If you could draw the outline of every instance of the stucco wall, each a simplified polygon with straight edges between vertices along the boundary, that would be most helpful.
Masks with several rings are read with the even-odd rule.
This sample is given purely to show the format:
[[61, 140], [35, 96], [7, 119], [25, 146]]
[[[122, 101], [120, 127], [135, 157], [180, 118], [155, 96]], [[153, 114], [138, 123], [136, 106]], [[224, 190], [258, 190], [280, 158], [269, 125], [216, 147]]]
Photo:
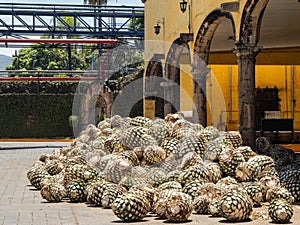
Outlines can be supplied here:
[[[191, 64], [194, 63], [192, 54], [199, 29], [208, 14], [220, 7], [221, 3], [233, 1], [209, 0], [188, 0], [187, 2], [191, 5], [190, 18], [190, 32], [188, 28], [189, 18], [189, 14], [188, 10], [184, 13], [180, 12], [179, 4], [180, 0], [167, 0], [163, 1], [147, 0], [145, 3], [145, 33], [145, 57], [146, 65], [154, 53], [164, 54], [165, 58], [160, 61], [164, 64], [171, 45], [180, 35], [180, 33], [193, 33], [194, 40], [189, 43], [191, 55]], [[231, 119], [229, 113], [223, 113], [227, 126], [228, 130], [237, 130], [238, 111], [238, 73], [237, 66], [219, 65], [215, 56], [214, 61], [214, 65], [208, 65], [212, 70], [208, 78], [207, 83], [208, 124], [212, 124], [217, 126], [220, 121], [221, 112], [233, 110]], [[263, 88], [276, 86], [279, 90], [281, 116], [288, 117], [292, 116], [286, 112], [292, 110], [291, 70], [291, 66], [270, 66], [260, 65], [256, 67], [256, 87]], [[183, 111], [192, 111], [192, 95], [193, 85], [191, 72], [192, 66], [184, 64], [179, 66], [181, 70], [180, 77], [181, 90], [180, 99], [180, 109]], [[297, 101], [300, 96], [300, 84], [299, 82], [300, 66], [294, 66], [294, 95], [295, 129], [300, 131], [300, 105]], [[262, 64], [266, 62], [274, 64], [281, 62], [288, 63], [288, 57], [293, 57], [292, 54], [276, 56], [276, 60], [269, 60], [273, 56], [269, 53], [265, 55], [261, 52], [256, 59]], [[231, 12], [235, 25], [235, 39], [239, 39], [242, 15], [246, 0], [240, 0], [240, 10], [237, 12]], [[161, 28], [160, 33], [156, 36], [153, 26], [159, 22]], [[231, 54], [231, 62], [236, 62], [235, 55]], [[231, 68], [231, 79], [229, 79], [229, 68]], [[227, 55], [220, 55], [219, 57], [227, 57]], [[259, 1], [263, 4], [267, 1]], [[220, 63], [225, 63], [221, 59]]]

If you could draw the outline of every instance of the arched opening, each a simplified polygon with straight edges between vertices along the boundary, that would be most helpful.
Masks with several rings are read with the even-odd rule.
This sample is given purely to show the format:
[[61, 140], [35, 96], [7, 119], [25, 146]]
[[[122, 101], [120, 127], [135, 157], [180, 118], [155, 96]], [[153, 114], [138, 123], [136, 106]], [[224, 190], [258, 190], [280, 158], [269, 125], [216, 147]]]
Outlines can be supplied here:
[[167, 83], [164, 87], [165, 94], [164, 115], [166, 115], [169, 113], [174, 113], [181, 110], [181, 95], [182, 95], [180, 86], [181, 74], [185, 72], [181, 70], [181, 65], [186, 64], [191, 65], [190, 54], [190, 49], [186, 39], [180, 37], [175, 40], [172, 44], [169, 50], [166, 58], [165, 69], [165, 74], [164, 78], [166, 79]]
[[[237, 66], [229, 65], [226, 66], [222, 65], [222, 59], [218, 62], [211, 63], [210, 57], [208, 57], [208, 64], [211, 70], [207, 78], [207, 85], [208, 115], [208, 123], [217, 127], [221, 130], [231, 130], [236, 129], [235, 125], [237, 121], [237, 109], [234, 105], [237, 89], [236, 91], [235, 81], [233, 76], [232, 71]], [[231, 50], [235, 48], [235, 27], [234, 22], [229, 13], [220, 18], [218, 25], [210, 42], [210, 54], [216, 54], [225, 52], [231, 54], [236, 58], [235, 54]], [[227, 84], [225, 86], [222, 84]]]
[[300, 33], [300, 15], [299, 11], [300, 5], [299, 1], [289, 0], [285, 0], [284, 3], [279, 0], [273, 0], [268, 2], [263, 12], [263, 16], [261, 21], [260, 32], [259, 31], [260, 37], [258, 41], [258, 46], [262, 46], [266, 49], [284, 47], [288, 48], [295, 47], [299, 47], [300, 41], [299, 37]]
[[97, 124], [98, 123], [106, 118], [108, 114], [107, 109], [107, 104], [103, 96], [99, 95], [97, 96], [95, 96], [90, 99], [89, 110], [89, 122], [93, 124]]
[[254, 0], [248, 0], [243, 10], [241, 21], [240, 35], [240, 39], [239, 42], [244, 45], [249, 46], [256, 46], [259, 41], [260, 37], [260, 29], [262, 20], [267, 3], [268, 4], [269, 0], [258, 0], [252, 1]]
[[212, 53], [219, 53], [216, 51], [231, 52], [235, 45], [234, 44], [236, 31], [234, 19], [231, 13], [222, 11], [220, 9], [216, 9], [207, 16], [200, 27], [197, 34], [194, 46], [194, 59], [193, 64], [194, 88], [193, 99], [195, 107], [193, 110], [194, 121], [200, 121], [198, 122], [206, 127], [209, 119], [209, 124], [218, 126], [222, 123], [221, 118], [227, 110], [224, 100], [224, 93], [218, 82], [216, 74], [212, 73], [207, 67], [209, 60], [209, 55]]
[[103, 118], [103, 116], [109, 117], [111, 116], [111, 112], [113, 97], [113, 93], [105, 86], [98, 80], [91, 83], [83, 81], [79, 83], [76, 90], [76, 94], [74, 97], [73, 103], [72, 114], [79, 117], [79, 124], [74, 132], [76, 135], [82, 130], [89, 124], [95, 124], [99, 121], [98, 118]]
[[[197, 35], [195, 42], [194, 49], [194, 60], [199, 61], [200, 59], [208, 65], [209, 59], [209, 53], [215, 49], [231, 50], [232, 43], [228, 42], [228, 40], [235, 40], [235, 31], [236, 33], [235, 23], [232, 14], [228, 12], [224, 12], [219, 9], [216, 9], [209, 14], [205, 19], [199, 29]], [[214, 48], [211, 49], [211, 44], [214, 36], [222, 38], [226, 37], [223, 44], [221, 41], [221, 45], [214, 44]], [[217, 29], [222, 22], [222, 24], [218, 30], [218, 35], [214, 35]], [[193, 62], [196, 63], [198, 62]]]
[[[260, 64], [275, 64], [274, 62], [279, 59], [284, 49], [293, 47], [296, 49], [288, 51], [291, 53], [300, 46], [299, 39], [300, 32], [299, 15], [299, 2], [290, 0], [286, 1], [273, 0], [275, 1], [263, 0], [248, 0], [244, 6], [241, 19], [240, 38], [236, 44], [237, 48], [239, 79], [238, 85], [239, 93], [239, 130], [243, 138], [244, 144], [254, 147], [256, 135], [256, 131], [263, 115], [258, 115], [267, 108], [260, 109], [257, 100], [261, 101], [255, 96], [256, 83], [262, 84], [262, 79], [258, 80], [260, 73], [256, 64], [256, 60], [260, 58]], [[272, 67], [264, 71], [267, 73], [262, 75], [265, 80], [286, 86], [289, 81], [288, 77], [289, 69], [284, 66], [283, 71], [283, 77], [281, 83], [278, 78], [279, 69], [276, 70], [273, 76], [269, 76], [272, 72]], [[293, 99], [292, 97], [289, 104], [293, 105]], [[259, 45], [263, 47], [263, 52], [258, 54], [262, 49]], [[276, 65], [282, 64], [279, 60]], [[275, 61], [270, 60], [274, 56]], [[290, 63], [286, 59], [282, 61]], [[275, 104], [274, 109], [279, 108]], [[269, 92], [270, 88], [264, 90]], [[261, 93], [260, 89], [256, 93]], [[276, 93], [272, 96], [278, 96]], [[273, 101], [277, 104], [279, 102]], [[273, 90], [277, 90], [275, 87]]]
[[[299, 70], [299, 61], [294, 59], [299, 59], [300, 45], [300, 25], [299, 2], [291, 0], [282, 1], [278, 0], [266, 1], [264, 6], [256, 5], [258, 13], [252, 13], [251, 18], [255, 17], [260, 12], [260, 20], [258, 23], [256, 34], [257, 46], [263, 46], [263, 51], [256, 57], [257, 61], [255, 70], [256, 90], [256, 130], [259, 131], [265, 129], [263, 124], [267, 123], [270, 115], [274, 115], [280, 121], [284, 121], [293, 120], [293, 128], [290, 127], [290, 132], [278, 132], [275, 136], [273, 132], [263, 132], [270, 138], [272, 142], [290, 142], [299, 139], [297, 132], [293, 135], [293, 130], [300, 130], [300, 108], [296, 101], [300, 95], [300, 91], [299, 81], [296, 75]], [[261, 133], [257, 132], [257, 136]]]
[[[162, 79], [163, 75], [163, 68], [160, 56], [158, 55], [154, 55], [148, 63], [147, 69], [146, 72], [146, 78], [144, 90], [145, 90], [145, 101], [144, 114], [148, 117], [158, 117], [163, 118], [164, 116], [164, 112], [163, 110], [164, 106], [164, 102], [163, 98], [160, 97], [163, 96], [163, 91], [161, 87], [160, 88], [160, 83], [159, 79]], [[152, 106], [149, 105], [152, 104]]]

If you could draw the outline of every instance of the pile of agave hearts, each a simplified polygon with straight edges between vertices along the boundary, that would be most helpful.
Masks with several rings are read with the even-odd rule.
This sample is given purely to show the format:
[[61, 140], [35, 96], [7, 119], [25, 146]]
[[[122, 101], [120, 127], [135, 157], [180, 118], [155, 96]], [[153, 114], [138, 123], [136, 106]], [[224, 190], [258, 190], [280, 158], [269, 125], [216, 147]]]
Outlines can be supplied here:
[[[168, 115], [163, 119], [150, 120], [144, 117], [124, 118], [116, 116], [101, 121], [97, 126], [89, 125], [80, 134], [71, 145], [42, 156], [28, 171], [27, 176], [32, 185], [36, 188], [41, 190], [42, 197], [50, 202], [68, 201], [73, 202], [86, 202], [91, 205], [106, 208], [112, 208], [114, 214], [124, 221], [132, 221], [141, 220], [148, 214], [174, 222], [186, 222], [192, 213], [225, 217], [228, 221], [245, 221], [252, 217], [253, 207], [259, 207], [263, 204], [271, 204], [269, 208], [269, 215], [273, 222], [289, 222], [293, 214], [293, 210], [290, 204], [295, 201], [299, 201], [299, 169], [298, 159], [292, 151], [271, 145], [264, 139], [257, 139], [258, 148], [254, 151], [248, 146], [242, 146], [242, 139], [238, 132], [222, 132], [211, 126], [206, 127], [188, 122], [178, 113]], [[278, 158], [278, 154], [281, 160], [294, 160], [287, 168]], [[263, 151], [264, 155], [256, 154]]]

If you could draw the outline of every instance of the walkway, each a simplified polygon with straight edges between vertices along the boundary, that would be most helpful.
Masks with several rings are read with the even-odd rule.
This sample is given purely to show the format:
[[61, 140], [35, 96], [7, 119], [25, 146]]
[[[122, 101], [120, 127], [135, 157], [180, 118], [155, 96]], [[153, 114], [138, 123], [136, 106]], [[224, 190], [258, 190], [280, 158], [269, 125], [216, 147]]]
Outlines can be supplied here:
[[[58, 203], [48, 203], [41, 198], [39, 191], [34, 190], [30, 185], [26, 177], [27, 169], [31, 166], [33, 162], [37, 160], [41, 154], [50, 152], [56, 147], [67, 145], [70, 143], [62, 142], [28, 142], [24, 143], [0, 142], [1, 148], [10, 150], [0, 150], [0, 224], [5, 225], [28, 225], [32, 224], [37, 225], [56, 225], [60, 224], [69, 225], [97, 225], [120, 224], [124, 224], [114, 215], [110, 209], [106, 209], [90, 207], [83, 203], [70, 203], [66, 202]], [[230, 224], [226, 222], [221, 218], [211, 218], [206, 215], [192, 215], [190, 222], [185, 224], [193, 225]], [[147, 225], [156, 224], [166, 224], [164, 220], [158, 220], [150, 215], [140, 222], [129, 224], [143, 224]], [[300, 223], [300, 205], [294, 206], [294, 213], [293, 222], [295, 225]], [[270, 220], [257, 219], [243, 224], [256, 225], [270, 225]], [[258, 207], [257, 211], [263, 210]], [[22, 149], [17, 149], [18, 147], [22, 147]], [[13, 147], [14, 149], [8, 149]]]
[[[11, 36], [21, 37], [21, 35], [43, 35], [47, 34], [51, 36], [69, 35], [82, 36], [89, 38], [105, 36], [108, 37], [115, 37], [119, 36], [126, 37], [133, 37], [144, 38], [144, 30], [140, 23], [143, 21], [144, 15], [144, 8], [137, 6], [106, 6], [84, 5], [64, 5], [60, 4], [54, 5], [43, 4], [5, 3], [0, 3], [0, 36], [10, 35]], [[70, 18], [75, 21], [72, 25], [70, 22]]]

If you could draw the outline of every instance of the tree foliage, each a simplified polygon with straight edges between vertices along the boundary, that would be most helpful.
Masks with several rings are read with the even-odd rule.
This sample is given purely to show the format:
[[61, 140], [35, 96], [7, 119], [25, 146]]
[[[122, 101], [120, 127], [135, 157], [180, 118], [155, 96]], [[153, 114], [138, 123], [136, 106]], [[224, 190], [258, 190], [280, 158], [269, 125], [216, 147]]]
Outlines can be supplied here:
[[[12, 65], [6, 67], [7, 70], [65, 70], [69, 70], [69, 61], [68, 52], [67, 48], [54, 48], [48, 45], [45, 46], [40, 44], [35, 44], [30, 48], [23, 48], [19, 50], [19, 55], [12, 58]], [[71, 70], [84, 70], [88, 68], [91, 63], [91, 59], [92, 49], [81, 49], [71, 48]]]

